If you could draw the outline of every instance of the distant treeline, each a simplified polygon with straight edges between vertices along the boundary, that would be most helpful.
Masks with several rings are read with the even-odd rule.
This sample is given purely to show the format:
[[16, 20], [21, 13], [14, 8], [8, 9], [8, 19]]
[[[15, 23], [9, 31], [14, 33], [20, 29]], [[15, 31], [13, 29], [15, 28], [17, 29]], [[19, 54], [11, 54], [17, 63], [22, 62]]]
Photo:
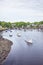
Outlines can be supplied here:
[[12, 28], [12, 24], [10, 22], [0, 21], [0, 26], [4, 27], [5, 29], [5, 27], [10, 28]]
[[8, 28], [15, 28], [13, 27], [18, 28], [16, 27], [21, 28], [22, 27], [26, 28], [27, 27], [32, 27], [30, 28], [34, 27], [32, 28], [36, 27], [40, 27], [38, 26], [43, 24], [43, 21], [37, 22], [31, 22], [33, 23], [27, 22], [16, 22], [12, 23], [10, 22], [0, 21], [0, 26], [4, 27], [5, 29], [5, 27]]

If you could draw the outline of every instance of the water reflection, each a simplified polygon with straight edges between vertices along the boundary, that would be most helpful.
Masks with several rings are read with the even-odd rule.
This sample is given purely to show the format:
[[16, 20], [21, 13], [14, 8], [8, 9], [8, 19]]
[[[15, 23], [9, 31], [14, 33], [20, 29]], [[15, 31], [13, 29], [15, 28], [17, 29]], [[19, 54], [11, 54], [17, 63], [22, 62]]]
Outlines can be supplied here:
[[32, 43], [33, 44], [26, 43], [28, 46], [32, 46], [34, 44]]

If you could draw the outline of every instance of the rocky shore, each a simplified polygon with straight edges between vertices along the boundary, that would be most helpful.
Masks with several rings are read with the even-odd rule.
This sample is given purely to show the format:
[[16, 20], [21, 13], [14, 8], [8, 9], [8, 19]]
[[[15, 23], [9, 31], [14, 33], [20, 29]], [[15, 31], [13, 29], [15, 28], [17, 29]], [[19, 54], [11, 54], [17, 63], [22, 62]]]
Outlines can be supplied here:
[[7, 30], [8, 29], [3, 29], [5, 28], [1, 29], [0, 28], [0, 32]]
[[0, 38], [0, 65], [1, 65], [8, 55], [11, 49], [12, 42], [6, 39], [2, 38]]

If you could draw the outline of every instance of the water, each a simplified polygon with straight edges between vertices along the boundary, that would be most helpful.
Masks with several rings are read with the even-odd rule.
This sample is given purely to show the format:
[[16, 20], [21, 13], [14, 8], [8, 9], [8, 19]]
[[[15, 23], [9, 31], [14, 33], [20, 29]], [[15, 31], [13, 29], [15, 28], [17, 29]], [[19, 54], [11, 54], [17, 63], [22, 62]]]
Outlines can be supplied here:
[[[5, 31], [2, 33], [3, 37], [8, 39], [12, 41], [13, 43], [13, 45], [12, 45], [10, 53], [9, 52], [8, 56], [3, 64], [4, 65], [43, 65], [43, 32], [35, 30], [31, 30], [33, 31], [29, 30], [25, 31], [25, 32], [22, 30], [12, 30], [12, 32], [9, 31], [5, 32]], [[32, 39], [33, 41], [34, 42], [30, 45], [25, 42], [25, 40], [29, 40], [27, 39]], [[17, 37], [17, 33], [18, 31], [21, 35], [21, 37]], [[9, 37], [9, 33], [10, 34], [14, 35], [11, 37]]]

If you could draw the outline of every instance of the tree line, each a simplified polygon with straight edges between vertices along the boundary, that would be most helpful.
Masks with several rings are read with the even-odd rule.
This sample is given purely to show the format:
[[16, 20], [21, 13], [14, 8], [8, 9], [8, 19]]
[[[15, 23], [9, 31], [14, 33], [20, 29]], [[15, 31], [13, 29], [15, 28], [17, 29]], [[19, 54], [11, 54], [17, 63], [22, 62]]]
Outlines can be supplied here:
[[31, 28], [36, 26], [37, 28], [38, 26], [43, 24], [43, 21], [37, 22], [31, 22], [33, 23], [27, 22], [16, 22], [12, 23], [10, 22], [0, 21], [0, 26], [4, 27], [5, 29], [5, 27], [9, 28], [18, 27], [19, 28], [24, 27], [24, 28], [28, 26], [32, 27]]

